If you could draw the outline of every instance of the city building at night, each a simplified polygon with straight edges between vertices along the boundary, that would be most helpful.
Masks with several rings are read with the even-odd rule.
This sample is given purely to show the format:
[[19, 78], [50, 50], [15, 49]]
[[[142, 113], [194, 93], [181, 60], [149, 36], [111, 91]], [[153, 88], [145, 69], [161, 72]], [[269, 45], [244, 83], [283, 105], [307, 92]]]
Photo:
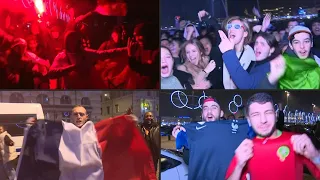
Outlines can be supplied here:
[[39, 103], [42, 105], [45, 117], [51, 120], [56, 120], [61, 119], [65, 121], [69, 121], [72, 108], [76, 105], [82, 105], [86, 108], [89, 115], [90, 121], [91, 119], [94, 123], [102, 119], [101, 113], [101, 91], [0, 91], [0, 102], [7, 103]]
[[149, 111], [153, 113], [155, 117], [159, 117], [159, 92], [155, 91], [107, 91], [102, 93], [102, 115], [105, 119], [106, 118], [117, 116], [126, 113], [126, 111], [130, 108], [132, 108], [133, 114], [134, 114], [138, 117], [141, 122], [145, 113], [145, 112], [149, 112]]

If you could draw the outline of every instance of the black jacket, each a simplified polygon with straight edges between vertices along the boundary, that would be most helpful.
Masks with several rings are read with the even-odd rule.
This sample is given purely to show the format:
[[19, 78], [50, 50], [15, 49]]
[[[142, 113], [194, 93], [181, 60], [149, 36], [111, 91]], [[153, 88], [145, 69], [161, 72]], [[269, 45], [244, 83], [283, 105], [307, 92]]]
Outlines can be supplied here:
[[155, 165], [155, 169], [157, 169], [157, 164], [160, 158], [160, 128], [158, 124], [154, 123], [151, 125], [151, 129], [149, 131], [149, 138], [146, 134], [144, 129], [144, 125], [142, 124], [138, 124], [138, 127], [145, 139], [147, 144], [149, 147], [152, 154], [154, 163]]

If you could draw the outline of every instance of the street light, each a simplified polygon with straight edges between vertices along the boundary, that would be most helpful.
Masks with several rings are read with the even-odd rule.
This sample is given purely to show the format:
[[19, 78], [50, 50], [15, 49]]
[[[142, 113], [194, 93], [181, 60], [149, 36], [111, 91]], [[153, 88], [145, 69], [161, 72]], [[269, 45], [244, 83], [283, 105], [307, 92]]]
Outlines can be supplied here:
[[290, 94], [290, 92], [286, 91], [285, 91], [287, 98], [287, 104], [288, 106], [288, 101]]

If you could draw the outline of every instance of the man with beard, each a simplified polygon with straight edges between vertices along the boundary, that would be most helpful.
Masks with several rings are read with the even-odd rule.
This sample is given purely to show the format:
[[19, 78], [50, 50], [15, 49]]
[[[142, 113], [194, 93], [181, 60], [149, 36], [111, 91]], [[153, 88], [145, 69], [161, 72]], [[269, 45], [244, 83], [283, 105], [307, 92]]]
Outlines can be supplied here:
[[250, 179], [269, 180], [281, 180], [285, 179], [296, 180], [303, 180], [303, 165], [307, 166], [309, 170], [316, 179], [320, 179], [320, 152], [316, 149], [308, 136], [304, 134], [300, 135], [295, 135], [289, 132], [282, 132], [276, 128], [276, 114], [272, 97], [265, 93], [257, 93], [248, 99], [246, 110], [248, 120], [257, 135], [257, 137], [251, 140], [246, 138], [238, 147], [235, 152], [235, 156], [232, 160], [226, 175], [226, 179], [231, 180], [246, 180], [249, 172]]
[[[184, 157], [184, 161], [188, 161], [188, 179], [194, 180], [198, 179], [215, 180], [224, 180], [226, 172], [234, 154], [234, 151], [238, 146], [246, 137], [250, 136], [248, 130], [248, 125], [247, 121], [231, 120], [220, 120], [220, 117], [224, 115], [217, 100], [211, 97], [209, 97], [204, 100], [202, 108], [202, 122], [192, 123], [188, 124], [183, 127], [176, 127], [173, 132], [173, 136], [177, 137], [176, 144], [179, 149], [178, 145], [188, 147], [189, 151], [184, 151], [184, 155], [189, 152], [188, 157]], [[181, 140], [182, 138], [182, 142], [178, 142]]]
[[156, 170], [158, 169], [157, 167], [159, 162], [160, 156], [159, 158], [160, 146], [160, 138], [159, 140], [160, 133], [160, 129], [158, 124], [154, 121], [154, 117], [152, 113], [153, 112], [147, 112], [144, 114], [144, 118], [143, 123], [138, 125], [138, 127], [142, 133], [145, 139], [147, 144], [149, 147], [152, 154], [153, 158], [154, 165]]

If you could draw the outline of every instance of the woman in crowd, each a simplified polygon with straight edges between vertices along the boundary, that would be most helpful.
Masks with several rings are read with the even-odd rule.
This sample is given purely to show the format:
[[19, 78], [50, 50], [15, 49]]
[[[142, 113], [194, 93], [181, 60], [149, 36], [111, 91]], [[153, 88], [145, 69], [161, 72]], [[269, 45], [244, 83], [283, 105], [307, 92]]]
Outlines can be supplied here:
[[161, 47], [161, 89], [184, 89], [182, 85], [180, 83], [178, 79], [178, 78], [173, 75], [174, 67], [174, 59], [169, 49], [165, 47]]
[[183, 43], [181, 39], [177, 38], [173, 38], [170, 44], [170, 50], [172, 54], [174, 61], [175, 65], [181, 65], [183, 63], [180, 57], [181, 46]]
[[205, 51], [203, 46], [200, 41], [196, 39], [192, 39], [186, 42], [185, 42], [181, 49], [181, 54], [184, 61], [185, 62], [181, 65], [177, 66], [177, 69], [188, 73], [192, 75], [193, 80], [192, 87], [194, 89], [208, 89], [211, 87], [211, 83], [207, 79], [208, 75], [214, 70], [216, 66], [214, 61], [213, 60], [209, 61], [209, 57], [205, 55]]
[[[251, 41], [252, 33], [248, 23], [243, 19], [239, 18], [241, 17], [234, 16], [227, 19], [223, 22], [223, 27], [224, 29], [227, 33], [228, 38], [233, 40], [234, 44], [234, 48], [238, 61], [240, 64], [242, 68], [242, 70], [247, 70], [251, 62], [251, 61], [255, 61], [255, 55], [253, 49], [248, 45]], [[235, 84], [234, 80], [230, 74], [229, 69], [226, 64], [226, 61], [224, 61], [223, 72], [223, 82], [225, 89], [236, 89], [238, 88], [242, 89], [236, 84]]]

